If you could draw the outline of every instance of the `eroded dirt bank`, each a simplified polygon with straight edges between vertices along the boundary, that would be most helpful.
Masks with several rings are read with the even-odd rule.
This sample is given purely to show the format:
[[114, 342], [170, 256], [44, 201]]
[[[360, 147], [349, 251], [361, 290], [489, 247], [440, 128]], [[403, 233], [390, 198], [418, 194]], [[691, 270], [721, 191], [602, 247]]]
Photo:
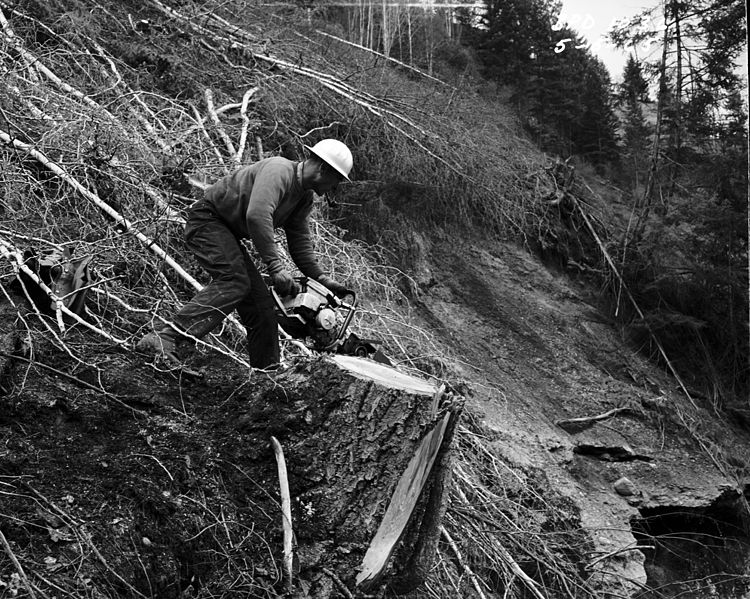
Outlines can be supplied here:
[[[544, 265], [522, 248], [503, 244], [451, 243], [434, 243], [424, 251], [420, 316], [446, 341], [473, 390], [470, 406], [483, 416], [483, 423], [494, 433], [493, 449], [511, 463], [543, 468], [554, 491], [571, 498], [580, 510], [581, 520], [596, 545], [591, 568], [611, 573], [608, 584], [618, 580], [625, 595], [652, 596], [646, 589], [654, 586], [653, 596], [743, 597], [750, 587], [750, 548], [747, 502], [750, 491], [750, 436], [747, 428], [714, 412], [709, 401], [697, 395], [688, 398], [673, 380], [635, 351], [596, 302], [590, 287]], [[577, 427], [555, 425], [560, 420], [597, 416], [614, 411], [614, 416]]]

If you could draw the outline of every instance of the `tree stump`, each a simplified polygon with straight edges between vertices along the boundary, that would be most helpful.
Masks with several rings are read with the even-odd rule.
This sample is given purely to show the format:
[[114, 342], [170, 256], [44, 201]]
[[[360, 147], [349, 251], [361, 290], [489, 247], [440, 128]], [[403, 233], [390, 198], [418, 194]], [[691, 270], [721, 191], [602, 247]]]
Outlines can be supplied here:
[[[444, 391], [435, 384], [361, 357], [333, 356], [302, 363], [277, 377], [278, 386], [264, 397], [267, 409], [283, 413], [284, 432], [280, 437], [286, 456], [293, 501], [299, 575], [308, 580], [333, 572], [350, 589], [369, 590], [385, 584], [398, 593], [406, 593], [422, 583], [435, 555], [445, 488], [449, 480], [449, 448], [463, 404], [462, 399]], [[328, 597], [322, 584], [308, 594], [315, 597]]]

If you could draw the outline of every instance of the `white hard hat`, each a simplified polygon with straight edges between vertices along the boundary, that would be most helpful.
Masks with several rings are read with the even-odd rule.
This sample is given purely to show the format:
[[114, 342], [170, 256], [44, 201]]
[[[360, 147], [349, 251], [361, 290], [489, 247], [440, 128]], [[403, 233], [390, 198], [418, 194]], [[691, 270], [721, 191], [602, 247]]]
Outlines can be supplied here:
[[349, 174], [353, 165], [353, 160], [352, 153], [344, 143], [334, 139], [325, 139], [320, 141], [311, 147], [305, 145], [305, 148], [324, 161], [341, 174], [346, 180], [350, 181]]

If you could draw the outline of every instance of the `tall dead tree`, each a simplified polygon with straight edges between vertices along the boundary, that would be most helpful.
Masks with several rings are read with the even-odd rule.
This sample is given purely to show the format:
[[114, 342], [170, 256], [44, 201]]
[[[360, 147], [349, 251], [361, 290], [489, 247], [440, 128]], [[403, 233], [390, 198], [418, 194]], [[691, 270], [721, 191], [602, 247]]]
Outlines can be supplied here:
[[676, 57], [676, 78], [673, 97], [674, 128], [673, 133], [673, 142], [674, 158], [670, 165], [669, 190], [669, 195], [674, 194], [676, 182], [678, 165], [681, 152], [681, 134], [683, 126], [681, 113], [682, 101], [682, 88], [683, 82], [682, 67], [683, 41], [681, 37], [681, 12], [682, 8], [681, 3], [676, 0], [672, 0], [670, 4], [670, 9], [671, 15], [674, 21], [674, 41]]

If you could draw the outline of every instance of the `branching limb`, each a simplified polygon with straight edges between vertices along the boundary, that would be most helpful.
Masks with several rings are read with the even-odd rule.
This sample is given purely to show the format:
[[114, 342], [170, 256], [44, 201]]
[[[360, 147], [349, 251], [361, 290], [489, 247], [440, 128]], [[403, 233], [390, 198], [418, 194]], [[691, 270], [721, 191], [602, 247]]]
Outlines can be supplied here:
[[13, 354], [10, 354], [0, 351], [0, 355], [13, 360], [19, 360], [51, 372], [57, 375], [68, 379], [85, 388], [87, 388], [100, 394], [121, 406], [129, 410], [142, 416], [149, 416], [146, 412], [133, 407], [125, 403], [121, 399], [104, 389], [91, 384], [79, 378], [60, 370], [47, 365], [38, 361]]
[[320, 570], [331, 578], [339, 589], [344, 595], [348, 599], [354, 599], [354, 596], [348, 588], [333, 571], [325, 567]]
[[49, 68], [42, 63], [40, 59], [27, 50], [17, 44], [15, 49], [23, 56], [24, 60], [31, 62], [36, 70], [50, 81], [61, 90], [73, 96], [91, 108], [102, 114], [107, 116], [112, 122], [118, 122], [116, 118], [107, 110], [97, 102], [90, 97], [61, 79]]
[[[74, 360], [79, 363], [84, 363], [79, 357], [75, 356], [68, 346], [60, 338], [58, 334], [49, 323], [47, 318], [42, 315], [33, 301], [23, 281], [19, 279], [24, 294], [27, 300], [34, 311], [37, 317], [50, 334], [57, 342], [62, 349]], [[10, 297], [4, 287], [0, 284], [0, 288], [5, 296], [16, 309], [20, 317], [20, 314], [17, 307], [10, 301]]]
[[69, 527], [76, 537], [85, 543], [91, 550], [105, 569], [111, 574], [133, 594], [144, 599], [148, 599], [120, 575], [117, 571], [112, 568], [91, 539], [91, 535], [85, 528], [85, 524], [76, 519], [26, 482], [22, 481], [21, 484], [27, 489], [31, 491], [41, 500], [46, 504], [52, 507], [55, 511]]
[[451, 548], [461, 568], [469, 578], [480, 599], [488, 599], [480, 585], [478, 577], [476, 575], [466, 563], [457, 545], [445, 527], [441, 526], [440, 529], [441, 534]]
[[39, 286], [55, 305], [57, 319], [61, 332], [65, 331], [62, 315], [68, 316], [78, 323], [117, 344], [127, 346], [127, 341], [119, 339], [91, 324], [67, 308], [56, 294], [25, 264], [19, 251], [0, 238], [0, 254], [11, 262], [15, 271], [20, 275], [19, 270], [27, 276]]
[[[19, 40], [2, 11], [0, 11], [0, 26], [2, 29], [5, 39], [12, 45], [17, 48], [21, 48], [23, 43]], [[39, 79], [34, 69], [33, 62], [30, 61], [27, 56], [22, 54], [22, 57], [26, 65], [30, 78], [34, 83], [38, 83]]]
[[[242, 160], [245, 149], [250, 121], [249, 117], [247, 115], [248, 104], [253, 95], [257, 92], [258, 88], [254, 87], [249, 89], [244, 93], [240, 109], [243, 124], [241, 131], [238, 150], [234, 156], [235, 161], [238, 165], [242, 163]], [[262, 159], [260, 155], [258, 159]]]
[[[160, 129], [165, 132], [169, 130], [159, 118], [142, 99], [140, 94], [132, 89], [125, 81], [122, 75], [117, 68], [110, 54], [103, 48], [98, 43], [94, 42], [94, 46], [98, 54], [106, 60], [119, 85], [125, 89], [136, 101], [143, 110], [158, 124]], [[153, 127], [149, 125], [148, 132], [154, 134], [155, 138], [159, 136]]]
[[140, 232], [132, 223], [99, 197], [85, 187], [61, 167], [52, 161], [41, 152], [32, 146], [12, 137], [0, 129], [0, 141], [13, 146], [26, 152], [72, 187], [87, 199], [91, 201], [117, 222], [121, 226], [130, 232], [155, 254], [161, 258], [171, 267], [187, 282], [197, 290], [202, 289], [202, 285], [188, 273], [152, 239]]
[[[202, 126], [209, 120], [208, 117], [200, 117], [199, 122], [188, 127], [174, 140], [167, 144], [167, 151], [171, 152], [172, 148], [182, 143], [197, 131], [201, 130]], [[220, 115], [228, 111], [241, 108], [241, 103], [230, 103], [215, 109], [216, 115]]]
[[660, 340], [649, 325], [647, 320], [640, 307], [631, 292], [615, 263], [595, 229], [590, 218], [575, 195], [571, 194], [570, 195], [576, 207], [579, 211], [587, 227], [594, 238], [605, 260], [622, 287], [635, 310], [645, 325], [652, 339], [664, 360], [669, 370], [676, 380], [686, 397], [694, 408], [698, 409], [698, 407], [666, 352]]
[[211, 89], [206, 89], [204, 93], [208, 113], [216, 129], [219, 136], [225, 144], [229, 156], [233, 157], [237, 156], [237, 152], [230, 138], [226, 132], [216, 112], [213, 97], [213, 93]]
[[229, 169], [226, 166], [223, 157], [214, 143], [204, 125], [203, 120], [199, 112], [195, 106], [192, 106], [196, 123], [206, 139], [210, 147], [213, 151], [218, 161], [222, 166], [225, 173], [229, 173]]
[[417, 73], [426, 78], [434, 81], [442, 85], [450, 87], [449, 84], [417, 68], [374, 50], [349, 41], [319, 30], [315, 30], [315, 33], [332, 39], [378, 56], [388, 61], [395, 63], [402, 67]]
[[[108, 63], [110, 70], [115, 78], [113, 85], [115, 87], [119, 86], [123, 88], [128, 92], [128, 96], [133, 97], [143, 110], [151, 116], [160, 126], [163, 131], [166, 131], [166, 127], [142, 100], [139, 94], [127, 85], [112, 59], [109, 55], [98, 43], [94, 43], [95, 48], [100, 57], [104, 59]], [[154, 126], [137, 110], [129, 106], [130, 113], [138, 120], [149, 135], [163, 151], [169, 153], [171, 150]]]

